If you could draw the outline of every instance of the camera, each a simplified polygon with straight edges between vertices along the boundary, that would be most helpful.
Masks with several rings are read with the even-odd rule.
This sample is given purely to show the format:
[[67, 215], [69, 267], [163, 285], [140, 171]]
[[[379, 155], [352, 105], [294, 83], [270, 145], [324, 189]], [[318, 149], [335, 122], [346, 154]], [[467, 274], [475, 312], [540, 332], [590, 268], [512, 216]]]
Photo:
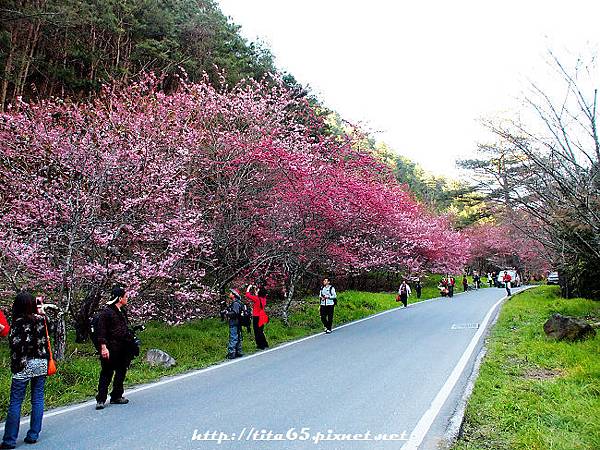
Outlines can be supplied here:
[[44, 303], [43, 298], [44, 297], [38, 296], [40, 297], [36, 297], [36, 304], [38, 311], [38, 313], [42, 314], [46, 314], [47, 310], [51, 310], [58, 311], [59, 309], [56, 305], [49, 303]]
[[228, 307], [227, 302], [224, 300], [220, 302], [220, 317], [222, 321], [225, 321], [227, 317]]

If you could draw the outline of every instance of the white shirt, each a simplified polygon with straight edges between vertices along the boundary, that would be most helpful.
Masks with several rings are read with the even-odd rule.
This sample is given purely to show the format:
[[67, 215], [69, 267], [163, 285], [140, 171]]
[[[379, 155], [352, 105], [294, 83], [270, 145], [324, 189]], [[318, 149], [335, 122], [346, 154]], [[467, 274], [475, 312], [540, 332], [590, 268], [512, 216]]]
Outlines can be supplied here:
[[335, 304], [336, 294], [335, 289], [332, 285], [327, 285], [322, 288], [320, 292], [320, 304], [323, 306], [330, 306]]
[[[410, 296], [411, 292], [411, 289], [409, 285], [407, 284], [405, 285], [406, 289], [406, 292], [407, 296]], [[398, 291], [398, 294], [401, 294], [402, 285], [401, 285]]]

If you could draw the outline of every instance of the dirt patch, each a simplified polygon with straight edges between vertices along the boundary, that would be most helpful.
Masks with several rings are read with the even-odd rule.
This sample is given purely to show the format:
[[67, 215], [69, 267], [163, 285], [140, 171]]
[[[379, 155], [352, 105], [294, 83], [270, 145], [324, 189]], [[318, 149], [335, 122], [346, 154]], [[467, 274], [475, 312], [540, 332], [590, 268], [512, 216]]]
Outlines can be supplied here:
[[557, 378], [564, 375], [563, 371], [559, 369], [534, 368], [533, 368], [529, 368], [523, 375], [525, 379], [540, 380], [545, 380]]

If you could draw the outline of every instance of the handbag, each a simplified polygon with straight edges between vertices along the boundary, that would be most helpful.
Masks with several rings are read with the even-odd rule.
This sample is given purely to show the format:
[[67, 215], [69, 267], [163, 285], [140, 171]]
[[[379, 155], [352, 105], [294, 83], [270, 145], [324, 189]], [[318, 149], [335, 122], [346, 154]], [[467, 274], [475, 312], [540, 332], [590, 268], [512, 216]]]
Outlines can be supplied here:
[[44, 319], [45, 324], [45, 328], [47, 339], [49, 355], [48, 366], [47, 375], [54, 375], [57, 371], [57, 369], [55, 361], [53, 358], [50, 342], [48, 331], [47, 323]]
[[399, 293], [396, 298], [396, 302], [400, 302], [401, 301], [401, 297]]

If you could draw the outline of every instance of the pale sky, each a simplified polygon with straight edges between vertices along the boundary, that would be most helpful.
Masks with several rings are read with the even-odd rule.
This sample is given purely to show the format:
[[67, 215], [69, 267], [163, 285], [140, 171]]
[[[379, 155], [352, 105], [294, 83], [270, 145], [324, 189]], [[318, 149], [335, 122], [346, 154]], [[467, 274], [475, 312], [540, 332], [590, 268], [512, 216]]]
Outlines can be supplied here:
[[435, 173], [456, 176], [455, 159], [469, 156], [486, 135], [479, 122], [479, 118], [511, 114], [529, 79], [550, 84], [544, 59], [549, 48], [562, 55], [587, 53], [600, 47], [600, 0], [493, 0], [438, 0], [432, 1], [372, 0], [368, 1], [342, 0], [219, 0], [222, 11], [242, 27], [242, 33], [247, 39], [264, 41], [273, 52], [278, 68], [292, 73], [302, 84], [309, 85], [326, 106], [337, 111], [345, 118], [380, 132], [375, 136], [398, 152], [411, 158]]

